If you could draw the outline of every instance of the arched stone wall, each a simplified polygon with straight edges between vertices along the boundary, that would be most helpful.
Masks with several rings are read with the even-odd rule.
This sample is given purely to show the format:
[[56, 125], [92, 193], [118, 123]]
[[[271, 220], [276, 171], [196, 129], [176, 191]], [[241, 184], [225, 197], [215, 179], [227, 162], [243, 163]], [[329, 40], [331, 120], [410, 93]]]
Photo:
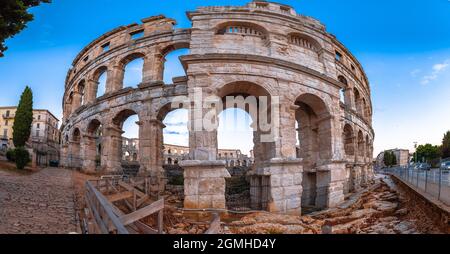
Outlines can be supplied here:
[[[222, 99], [228, 95], [269, 97], [270, 107], [254, 114], [257, 118], [267, 114], [269, 131], [254, 130], [255, 164], [252, 170], [252, 198], [262, 204], [258, 209], [297, 214], [301, 212], [302, 201], [318, 207], [333, 207], [343, 201], [345, 192], [358, 188], [370, 179], [373, 141], [371, 92], [367, 78], [361, 65], [348, 49], [333, 36], [328, 33], [319, 21], [296, 14], [295, 10], [268, 2], [261, 6], [254, 2], [238, 7], [204, 7], [188, 13], [193, 29], [174, 29], [175, 20], [160, 16], [143, 19], [141, 24], [120, 27], [100, 37], [87, 46], [76, 58], [67, 76], [63, 101], [64, 116], [61, 135], [71, 137], [75, 128], [79, 128], [81, 167], [87, 171], [120, 171], [120, 145], [122, 120], [131, 113], [137, 113], [139, 118], [139, 155], [140, 173], [152, 176], [156, 190], [163, 190], [162, 169], [164, 162], [163, 132], [165, 115], [177, 107], [171, 103], [176, 98], [196, 99], [186, 107], [190, 111], [189, 160], [179, 161], [185, 172], [185, 208], [225, 208], [225, 178], [229, 176], [224, 163], [217, 155], [217, 131], [192, 128], [210, 112], [210, 108], [194, 108], [195, 102], [213, 96]], [[190, 53], [179, 58], [187, 76], [173, 79], [173, 84], [163, 84], [165, 55], [180, 48], [188, 48]], [[123, 87], [125, 65], [137, 58], [143, 58], [142, 82], [136, 87]], [[107, 73], [105, 94], [97, 98], [98, 80], [102, 73]], [[62, 146], [62, 153], [66, 159], [77, 152], [70, 143]], [[143, 31], [143, 37], [134, 40], [133, 34]], [[344, 103], [340, 103], [340, 93], [343, 88], [345, 96]], [[217, 118], [220, 111], [216, 111], [211, 119]], [[297, 153], [297, 139], [301, 145]], [[269, 140], [262, 142], [262, 136]], [[258, 109], [261, 100], [257, 99]]]

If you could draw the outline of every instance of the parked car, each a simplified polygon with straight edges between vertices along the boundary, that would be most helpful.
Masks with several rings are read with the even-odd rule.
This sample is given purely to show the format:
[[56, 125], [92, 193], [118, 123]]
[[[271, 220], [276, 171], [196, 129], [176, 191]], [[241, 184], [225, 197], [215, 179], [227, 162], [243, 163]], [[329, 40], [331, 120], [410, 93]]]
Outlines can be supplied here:
[[442, 170], [447, 172], [450, 171], [450, 161], [446, 161], [448, 162], [444, 162], [441, 164], [441, 168]]
[[428, 163], [419, 163], [415, 165], [414, 169], [420, 170], [424, 170], [429, 171], [431, 170], [431, 165]]
[[52, 167], [59, 167], [59, 161], [57, 160], [50, 160], [49, 162], [49, 166]]

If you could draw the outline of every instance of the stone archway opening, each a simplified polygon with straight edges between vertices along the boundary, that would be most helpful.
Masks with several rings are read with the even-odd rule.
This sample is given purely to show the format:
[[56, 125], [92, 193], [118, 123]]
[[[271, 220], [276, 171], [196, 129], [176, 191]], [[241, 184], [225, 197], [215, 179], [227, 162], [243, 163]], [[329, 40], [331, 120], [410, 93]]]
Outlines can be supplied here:
[[144, 57], [143, 55], [138, 54], [136, 55], [132, 55], [122, 61], [123, 71], [123, 86], [124, 88], [129, 87], [136, 87], [140, 84], [142, 83], [143, 79]]
[[[232, 210], [248, 210], [252, 208], [251, 199], [250, 177], [249, 173], [252, 168], [251, 164], [245, 164], [240, 162], [249, 159], [254, 146], [253, 130], [252, 125], [253, 121], [249, 113], [243, 109], [235, 108], [228, 108], [219, 114], [218, 143], [218, 159], [225, 161], [227, 169], [231, 177], [226, 180], [226, 208]], [[254, 207], [258, 206], [255, 203]]]
[[184, 200], [184, 186], [185, 182], [184, 177], [184, 169], [178, 164], [185, 160], [189, 160], [189, 152], [180, 152], [183, 150], [189, 151], [189, 139], [188, 120], [189, 114], [187, 109], [172, 109], [170, 105], [166, 105], [160, 112], [160, 113], [157, 119], [163, 123], [161, 133], [162, 131], [162, 139], [160, 144], [163, 149], [161, 152], [163, 155], [163, 167], [166, 184], [166, 189], [176, 201], [176, 205], [182, 205]]
[[184, 55], [188, 55], [189, 53], [188, 44], [180, 48], [170, 47], [164, 50], [163, 55], [164, 53], [164, 58], [163, 63], [164, 61], [163, 72], [163, 80], [165, 84], [171, 84], [175, 83], [174, 78], [186, 76], [186, 72], [180, 61], [180, 57]]
[[96, 83], [96, 85], [94, 89], [95, 98], [98, 98], [104, 95], [105, 95], [106, 91], [107, 76], [108, 76], [106, 67], [101, 67], [94, 73], [94, 77], [93, 78]]
[[322, 172], [321, 166], [327, 163], [332, 158], [331, 143], [331, 121], [329, 112], [325, 103], [321, 98], [311, 94], [304, 94], [297, 98], [296, 103], [298, 107], [296, 111], [297, 131], [297, 141], [299, 145], [297, 152], [297, 157], [303, 159], [303, 174], [302, 185], [303, 189], [302, 196], [302, 207], [303, 213], [309, 213], [327, 207], [328, 191], [328, 183], [327, 175], [330, 172]]
[[86, 129], [86, 133], [83, 138], [83, 171], [90, 173], [93, 173], [101, 170], [101, 169], [105, 164], [105, 157], [101, 155], [103, 152], [102, 148], [103, 136], [103, 128], [102, 124], [99, 120], [95, 119], [89, 122]]
[[[125, 174], [135, 176], [138, 174], [140, 167], [139, 161], [132, 161], [130, 150], [137, 149], [139, 140], [139, 118], [136, 112], [130, 109], [126, 109], [119, 112], [112, 120], [112, 126], [109, 130], [108, 135], [109, 135], [110, 145], [109, 149], [111, 149], [109, 159], [116, 161], [116, 153], [120, 161], [118, 166], [117, 164], [115, 169], [121, 171]], [[122, 160], [125, 156], [126, 160]]]
[[[264, 167], [271, 159], [275, 157], [275, 142], [269, 141], [264, 139], [264, 135], [268, 135], [268, 131], [263, 128], [263, 124], [267, 123], [271, 123], [271, 97], [269, 92], [261, 86], [250, 82], [234, 82], [224, 86], [219, 90], [218, 95], [223, 101], [224, 109], [219, 116], [223, 114], [234, 117], [231, 121], [219, 118], [219, 129], [224, 128], [233, 134], [235, 139], [240, 139], [234, 143], [242, 142], [243, 148], [248, 158], [229, 158], [226, 162], [232, 178], [226, 179], [226, 208], [232, 210], [269, 210], [269, 206], [272, 201], [270, 197], [271, 180], [271, 176], [264, 172]], [[245, 173], [239, 177], [234, 177], [234, 173], [232, 169], [236, 168], [237, 161], [243, 160], [255, 162], [243, 167]], [[242, 130], [233, 131], [233, 123], [237, 123]], [[221, 154], [230, 157], [230, 152], [221, 152]], [[219, 139], [219, 146], [225, 142]]]

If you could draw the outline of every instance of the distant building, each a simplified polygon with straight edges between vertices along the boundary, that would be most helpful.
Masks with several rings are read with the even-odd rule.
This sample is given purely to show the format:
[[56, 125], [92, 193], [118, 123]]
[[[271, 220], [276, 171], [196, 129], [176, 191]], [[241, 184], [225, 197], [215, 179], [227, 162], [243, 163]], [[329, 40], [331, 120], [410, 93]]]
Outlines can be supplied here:
[[122, 160], [124, 161], [133, 162], [137, 162], [139, 159], [139, 139], [135, 138], [136, 139], [122, 138], [122, 148], [123, 156]]
[[[50, 111], [46, 110], [37, 109], [33, 111], [33, 120], [30, 138], [28, 142], [29, 147], [33, 149], [36, 153], [36, 163], [39, 165], [47, 165], [50, 160], [59, 160], [59, 121]], [[13, 139], [13, 129], [15, 114], [18, 107], [0, 107], [0, 150], [5, 151], [10, 148], [14, 148]]]
[[[393, 152], [397, 159], [397, 166], [408, 166], [411, 157], [410, 156], [409, 150], [405, 149], [394, 149], [390, 150], [387, 150]], [[384, 163], [384, 156], [385, 152], [382, 152], [377, 156], [376, 161], [376, 166], [377, 168], [381, 168], [386, 166]]]
[[[243, 166], [250, 166], [253, 162], [252, 157], [242, 154], [241, 150], [237, 149], [218, 149], [218, 159], [226, 161], [226, 167]], [[164, 165], [175, 165], [184, 160], [189, 160], [189, 147], [169, 144], [164, 144]], [[139, 160], [139, 139], [122, 138], [122, 161], [135, 162]]]

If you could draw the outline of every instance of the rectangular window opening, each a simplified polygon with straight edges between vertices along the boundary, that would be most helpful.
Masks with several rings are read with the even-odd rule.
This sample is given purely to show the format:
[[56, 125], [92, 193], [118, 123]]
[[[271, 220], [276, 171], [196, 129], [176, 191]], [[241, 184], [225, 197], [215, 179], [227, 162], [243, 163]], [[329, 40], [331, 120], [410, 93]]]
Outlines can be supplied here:
[[336, 51], [336, 53], [335, 57], [337, 61], [341, 61], [342, 59], [342, 54], [340, 52]]
[[102, 44], [102, 48], [103, 52], [109, 51], [110, 49], [110, 43], [109, 42], [107, 43], [103, 45]]
[[130, 33], [131, 38], [132, 40], [136, 40], [142, 38], [144, 35], [144, 30], [140, 30]]

